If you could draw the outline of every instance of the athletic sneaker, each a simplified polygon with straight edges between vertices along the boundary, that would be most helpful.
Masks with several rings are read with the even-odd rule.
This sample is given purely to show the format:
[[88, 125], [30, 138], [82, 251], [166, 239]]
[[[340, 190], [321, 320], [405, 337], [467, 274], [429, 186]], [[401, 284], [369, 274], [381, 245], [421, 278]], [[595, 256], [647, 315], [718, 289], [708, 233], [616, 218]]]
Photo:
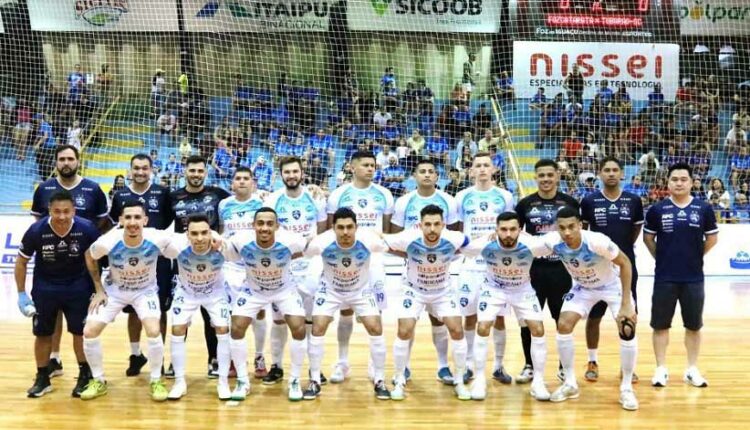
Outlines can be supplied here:
[[651, 381], [652, 382], [652, 386], [657, 387], [666, 387], [669, 377], [667, 368], [663, 366], [656, 367], [656, 369]]
[[564, 383], [565, 381], [565, 373], [563, 368], [561, 367], [559, 367], [556, 375], [559, 381]]
[[405, 380], [407, 383], [411, 380], [412, 376], [410, 369], [411, 368], [406, 367], [404, 372], [404, 376]]
[[160, 401], [165, 401], [168, 397], [169, 393], [167, 389], [162, 380], [158, 379], [160, 380], [155, 380], [150, 383], [150, 393], [152, 400], [162, 402]]
[[450, 385], [450, 386], [454, 385], [454, 378], [451, 371], [449, 367], [443, 367], [438, 370], [437, 375], [437, 380], [441, 382], [445, 385]]
[[78, 374], [76, 385], [71, 393], [72, 397], [80, 398], [81, 393], [84, 391], [89, 380], [92, 377], [90, 368], [87, 363], [79, 366], [79, 376]]
[[[636, 384], [639, 382], [639, 378], [637, 374], [634, 371], [632, 377], [631, 382], [632, 384]], [[623, 374], [622, 370], [620, 370], [619, 375], [620, 380], [622, 380]]]
[[459, 400], [470, 400], [472, 399], [472, 395], [465, 383], [458, 382], [454, 387], [454, 390], [456, 395]]
[[268, 375], [268, 370], [267, 370], [264, 357], [261, 355], [257, 355], [254, 360], [254, 368], [255, 366], [254, 374], [255, 379], [261, 379]]
[[503, 384], [510, 384], [513, 382], [513, 378], [505, 371], [504, 367], [500, 367], [500, 368], [495, 370], [492, 374], [492, 378], [498, 381]]
[[561, 402], [570, 399], [575, 399], [579, 397], [580, 393], [578, 387], [571, 385], [567, 383], [564, 383], [556, 390], [551, 394], [550, 399], [551, 402]]
[[237, 380], [235, 388], [232, 392], [230, 396], [231, 400], [237, 401], [241, 401], [245, 400], [250, 391], [251, 385], [249, 381]]
[[469, 384], [469, 383], [473, 378], [474, 380], [474, 374], [472, 369], [467, 368], [463, 376], [463, 383], [465, 384]]
[[321, 370], [320, 375], [320, 386], [327, 385], [328, 381], [328, 380], [325, 376]]
[[273, 385], [283, 380], [284, 373], [282, 369], [276, 364], [272, 364], [270, 369], [267, 375], [261, 380], [264, 385]]
[[531, 382], [533, 379], [533, 367], [527, 363], [524, 367], [521, 372], [516, 378], [515, 380], [517, 384], [525, 384]]
[[185, 380], [181, 379], [176, 381], [169, 393], [167, 397], [170, 400], [180, 400], [183, 396], [187, 394], [187, 386]]
[[375, 397], [380, 400], [387, 400], [391, 399], [391, 394], [389, 390], [385, 387], [384, 381], [380, 380], [374, 384], [374, 389]]
[[632, 389], [624, 389], [626, 390], [621, 390], [620, 395], [619, 401], [623, 409], [627, 410], [632, 411], [638, 410], [639, 404], [634, 392]]
[[597, 382], [599, 373], [598, 370], [598, 365], [596, 361], [589, 361], [584, 375], [585, 380], [591, 382]]
[[314, 381], [310, 381], [308, 388], [304, 390], [303, 395], [303, 400], [313, 400], [317, 398], [320, 394], [321, 390], [320, 384]]
[[166, 371], [164, 371], [162, 367], [162, 372], [163, 376], [167, 379], [175, 379], [175, 374], [174, 369], [172, 364], [171, 363]]
[[62, 376], [64, 372], [63, 371], [63, 366], [61, 360], [58, 358], [51, 358], [48, 364], [48, 374], [50, 379], [55, 377]]
[[687, 369], [684, 376], [684, 381], [695, 387], [704, 388], [708, 386], [706, 379], [702, 376], [700, 372], [697, 368], [693, 366]]
[[484, 377], [476, 377], [471, 386], [471, 392], [470, 390], [471, 399], [476, 400], [484, 400], [486, 397], [486, 381]]
[[217, 393], [219, 400], [230, 400], [232, 396], [232, 392], [227, 381], [222, 382], [221, 379], [217, 384]]
[[107, 386], [106, 381], [100, 381], [102, 380], [91, 378], [83, 391], [79, 397], [83, 400], [90, 400], [107, 394]]
[[300, 382], [298, 378], [292, 378], [288, 385], [288, 399], [291, 401], [299, 401], [303, 399], [303, 393], [301, 387]]
[[530, 396], [539, 401], [549, 401], [551, 396], [543, 381], [535, 381], [531, 383]]
[[35, 381], [31, 388], [27, 390], [27, 396], [30, 398], [36, 398], [41, 397], [46, 394], [53, 391], [53, 387], [51, 385], [49, 376], [45, 373], [38, 372], [36, 375]]
[[217, 379], [219, 375], [218, 374], [218, 360], [216, 359], [212, 359], [210, 363], [208, 363], [208, 367], [207, 376], [208, 379]]
[[347, 377], [348, 377], [350, 373], [350, 369], [347, 363], [337, 363], [334, 367], [333, 373], [331, 375], [330, 382], [335, 384], [336, 383], [340, 383], [344, 382]]
[[125, 372], [127, 377], [133, 377], [139, 375], [143, 366], [147, 363], [147, 359], [142, 353], [139, 355], [135, 355], [131, 354], [129, 357], [129, 365]]
[[399, 377], [394, 384], [393, 390], [391, 390], [390, 395], [391, 400], [395, 400], [397, 401], [404, 400], [405, 396], [405, 381]]

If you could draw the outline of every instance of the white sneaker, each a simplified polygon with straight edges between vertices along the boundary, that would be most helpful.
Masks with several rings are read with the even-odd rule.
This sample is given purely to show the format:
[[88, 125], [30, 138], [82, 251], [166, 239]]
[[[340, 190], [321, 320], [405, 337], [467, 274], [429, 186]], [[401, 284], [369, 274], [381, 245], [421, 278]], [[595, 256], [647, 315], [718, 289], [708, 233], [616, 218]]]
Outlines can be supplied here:
[[704, 388], [708, 386], [708, 384], [706, 380], [701, 374], [697, 367], [691, 367], [686, 370], [684, 377], [684, 381], [695, 387]]
[[535, 399], [539, 401], [549, 401], [551, 396], [551, 395], [543, 381], [537, 382], [535, 379], [531, 386], [530, 395]]
[[472, 400], [472, 394], [468, 387], [464, 384], [462, 380], [457, 380], [454, 389], [456, 395], [459, 400]]
[[485, 400], [487, 392], [486, 387], [486, 382], [485, 378], [481, 377], [476, 377], [471, 386], [471, 399], [476, 400]]
[[180, 400], [183, 396], [187, 394], [187, 388], [186, 383], [184, 379], [178, 379], [174, 384], [167, 397], [168, 400]]
[[529, 365], [525, 365], [523, 369], [519, 375], [515, 378], [516, 383], [519, 384], [523, 384], [531, 382], [533, 378], [534, 373], [533, 371], [533, 367]]
[[303, 393], [300, 382], [298, 378], [292, 378], [288, 385], [288, 399], [291, 401], [299, 401], [303, 399]]
[[639, 404], [634, 392], [632, 389], [625, 389], [621, 391], [619, 401], [623, 409], [631, 411], [635, 411], [639, 408]]
[[669, 377], [667, 368], [663, 366], [656, 367], [656, 369], [651, 381], [652, 382], [652, 386], [657, 387], [666, 387]]
[[227, 381], [221, 382], [223, 381], [219, 381], [217, 384], [217, 392], [219, 400], [230, 400], [232, 395], [232, 393]]
[[570, 399], [575, 399], [579, 397], [580, 393], [578, 387], [571, 385], [567, 383], [564, 383], [550, 395], [550, 402], [561, 402]]
[[333, 373], [331, 375], [328, 379], [331, 383], [340, 383], [344, 382], [347, 377], [348, 377], [350, 373], [350, 369], [347, 363], [337, 363], [334, 367]]
[[397, 401], [404, 400], [405, 396], [405, 381], [399, 377], [394, 384], [394, 388], [391, 390], [390, 395], [391, 400], [395, 400]]
[[230, 396], [231, 400], [240, 401], [245, 400], [250, 391], [251, 386], [249, 381], [244, 381], [238, 379], [235, 388]]

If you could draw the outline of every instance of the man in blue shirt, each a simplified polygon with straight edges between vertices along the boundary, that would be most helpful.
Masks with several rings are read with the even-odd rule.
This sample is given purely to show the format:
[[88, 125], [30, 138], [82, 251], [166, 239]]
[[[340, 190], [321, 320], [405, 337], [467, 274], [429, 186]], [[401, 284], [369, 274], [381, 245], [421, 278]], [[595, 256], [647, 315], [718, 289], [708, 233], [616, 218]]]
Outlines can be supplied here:
[[631, 178], [631, 182], [624, 186], [623, 191], [642, 197], [646, 195], [649, 190], [642, 184], [640, 175], [633, 175]]
[[312, 157], [317, 157], [325, 161], [322, 165], [332, 167], [334, 162], [334, 146], [332, 136], [326, 134], [326, 132], [323, 128], [319, 128], [317, 133], [309, 138], [307, 143]]
[[41, 181], [47, 180], [50, 176], [53, 170], [54, 164], [54, 153], [56, 145], [56, 140], [54, 135], [52, 126], [44, 119], [44, 115], [40, 113], [34, 116], [36, 127], [36, 140], [33, 148], [35, 155], [37, 166], [37, 171]]
[[685, 344], [687, 351], [688, 367], [684, 376], [685, 381], [696, 387], [707, 387], [707, 382], [696, 367], [700, 346], [700, 330], [703, 324], [702, 315], [705, 295], [704, 290], [703, 256], [715, 246], [718, 240], [715, 214], [708, 203], [690, 196], [693, 173], [691, 165], [679, 163], [668, 168], [668, 188], [672, 196], [655, 204], [647, 211], [643, 241], [656, 262], [652, 304], [651, 326], [653, 330], [653, 343], [657, 366], [652, 382], [652, 386], [663, 387], [667, 384], [666, 352], [669, 339], [669, 331], [677, 302], [679, 301], [685, 330]]
[[406, 178], [406, 173], [403, 167], [398, 164], [398, 160], [396, 156], [390, 155], [388, 159], [389, 165], [384, 168], [382, 172], [383, 176], [382, 185], [388, 189], [393, 195], [396, 198], [402, 195], [405, 188], [403, 182]]
[[450, 165], [448, 150], [449, 152], [448, 142], [446, 138], [441, 136], [439, 131], [435, 130], [432, 136], [427, 139], [425, 147], [428, 157], [436, 166], [441, 165], [444, 167], [444, 172], [448, 172]]
[[603, 105], [606, 106], [609, 104], [612, 99], [614, 94], [612, 90], [608, 86], [608, 82], [606, 79], [601, 81], [599, 90], [597, 92]]
[[[89, 299], [93, 291], [93, 285], [86, 268], [84, 256], [89, 247], [99, 236], [99, 231], [90, 221], [77, 217], [72, 194], [63, 190], [53, 193], [47, 203], [50, 214], [35, 222], [24, 234], [16, 262], [15, 271], [19, 308], [24, 315], [34, 317], [33, 332], [36, 338], [34, 347], [37, 367], [36, 383], [27, 391], [28, 397], [40, 397], [53, 390], [50, 382], [51, 372], [59, 370], [51, 366], [52, 339], [57, 323], [58, 312], [64, 314], [68, 324], [68, 330], [73, 336], [74, 349], [79, 366], [78, 382], [72, 393], [73, 397], [79, 397], [91, 375], [83, 349], [83, 327], [88, 311]], [[27, 266], [33, 256], [34, 264], [31, 299], [25, 291]]]
[[257, 187], [258, 189], [268, 191], [272, 191], [273, 185], [273, 167], [267, 164], [264, 156], [260, 156], [257, 160], [253, 168], [253, 174], [256, 179]]

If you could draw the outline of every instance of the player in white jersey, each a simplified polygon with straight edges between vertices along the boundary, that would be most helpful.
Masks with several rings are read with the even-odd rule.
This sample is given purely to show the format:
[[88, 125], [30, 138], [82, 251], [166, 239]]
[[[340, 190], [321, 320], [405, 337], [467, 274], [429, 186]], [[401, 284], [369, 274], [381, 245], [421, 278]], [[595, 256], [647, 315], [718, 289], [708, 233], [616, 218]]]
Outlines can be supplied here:
[[[279, 160], [279, 168], [284, 189], [278, 190], [268, 196], [265, 200], [265, 206], [274, 209], [279, 216], [279, 223], [282, 229], [304, 236], [308, 240], [327, 229], [327, 220], [326, 203], [324, 198], [316, 198], [312, 192], [303, 184], [304, 174], [301, 161], [298, 157], [284, 157]], [[322, 261], [319, 256], [311, 258], [307, 257], [293, 260], [291, 269], [304, 303], [307, 326], [307, 339], [309, 344], [312, 321], [313, 298], [318, 287], [322, 266]], [[263, 382], [269, 384], [279, 381], [283, 376], [281, 361], [283, 354], [283, 343], [278, 342], [280, 329], [286, 334], [286, 325], [282, 319], [278, 322], [275, 314], [271, 337], [272, 353], [272, 364], [267, 378]], [[323, 376], [321, 380], [324, 384], [327, 379]]]
[[[379, 185], [372, 183], [376, 167], [376, 158], [371, 152], [357, 151], [351, 156], [351, 162], [353, 173], [352, 182], [341, 186], [332, 192], [327, 203], [328, 225], [331, 229], [333, 215], [338, 208], [345, 207], [354, 211], [357, 216], [357, 227], [364, 230], [371, 230], [380, 233], [388, 233], [390, 229], [394, 203], [392, 195], [387, 189]], [[337, 335], [339, 349], [338, 354], [338, 360], [329, 380], [334, 383], [342, 383], [349, 374], [348, 355], [349, 342], [353, 329], [353, 310], [342, 310], [338, 324]], [[384, 290], [385, 275], [384, 262], [382, 256], [378, 255], [371, 260], [371, 284], [380, 310], [387, 308], [387, 300]]]
[[[493, 176], [496, 170], [489, 153], [480, 152], [473, 158], [471, 170], [474, 177], [474, 185], [459, 192], [456, 196], [460, 226], [463, 233], [472, 240], [492, 232], [496, 227], [496, 216], [507, 211], [513, 211], [514, 205], [512, 193], [496, 186], [493, 180]], [[480, 287], [484, 278], [485, 265], [481, 256], [476, 258], [466, 258], [459, 275], [457, 292], [464, 321], [464, 331], [467, 341], [467, 361], [469, 366], [463, 380], [466, 384], [473, 375], [473, 346], [477, 321], [477, 303]], [[512, 382], [512, 378], [502, 370], [497, 355], [492, 377], [505, 384]], [[502, 330], [499, 325], [493, 333], [496, 353], [504, 340]]]
[[[169, 233], [145, 227], [148, 221], [143, 204], [136, 200], [124, 203], [119, 222], [124, 229], [115, 229], [102, 236], [91, 246], [86, 254], [86, 263], [94, 283], [96, 294], [92, 297], [84, 330], [84, 351], [91, 368], [92, 379], [81, 394], [81, 399], [89, 400], [108, 393], [104, 376], [102, 347], [100, 336], [105, 327], [129, 304], [134, 308], [148, 337], [148, 362], [150, 366], [150, 389], [152, 400], [166, 401], [168, 393], [161, 379], [164, 351], [160, 330], [160, 314], [156, 276], [157, 259], [168, 245], [171, 237]], [[110, 271], [103, 287], [97, 260], [105, 256], [109, 257]]]
[[193, 315], [201, 306], [207, 311], [217, 336], [218, 383], [217, 388], [219, 399], [228, 400], [231, 396], [228, 381], [230, 363], [229, 340], [229, 303], [222, 269], [225, 259], [220, 251], [212, 248], [213, 239], [208, 217], [204, 214], [196, 213], [188, 217], [187, 233], [175, 236], [164, 252], [164, 256], [177, 261], [179, 272], [171, 309], [172, 317], [171, 358], [174, 369], [175, 382], [168, 395], [169, 400], [178, 400], [188, 393], [185, 378], [186, 356], [186, 334]]
[[620, 352], [623, 377], [620, 386], [620, 403], [625, 410], [638, 410], [638, 402], [632, 387], [632, 377], [637, 355], [637, 342], [635, 332], [636, 315], [631, 292], [631, 264], [629, 259], [610, 238], [603, 234], [582, 229], [582, 223], [578, 210], [564, 206], [557, 214], [557, 232], [550, 232], [542, 238], [548, 250], [558, 256], [574, 281], [574, 287], [566, 294], [557, 325], [558, 332], [557, 339], [558, 350], [565, 377], [563, 384], [551, 394], [550, 401], [559, 402], [580, 396], [575, 374], [573, 331], [577, 322], [582, 318], [586, 318], [592, 307], [601, 300], [606, 302], [617, 324], [620, 337]]
[[305, 252], [305, 256], [322, 256], [324, 264], [318, 290], [315, 295], [312, 332], [309, 341], [309, 354], [311, 381], [304, 393], [304, 399], [311, 400], [317, 398], [320, 392], [320, 370], [324, 351], [325, 333], [336, 312], [343, 308], [352, 308], [368, 332], [370, 347], [370, 361], [374, 370], [374, 390], [377, 398], [383, 400], [390, 399], [390, 393], [384, 385], [384, 372], [386, 347], [380, 314], [370, 283], [370, 261], [373, 253], [386, 251], [387, 247], [381, 238], [375, 233], [365, 230], [358, 230], [356, 214], [349, 208], [340, 208], [333, 215], [333, 230], [324, 233], [312, 240]]
[[498, 371], [504, 373], [502, 362], [505, 346], [505, 316], [509, 316], [512, 309], [520, 323], [526, 323], [532, 334], [531, 354], [535, 373], [530, 393], [536, 400], [549, 400], [550, 394], [544, 383], [544, 371], [547, 353], [546, 341], [544, 336], [543, 317], [538, 299], [530, 281], [530, 268], [534, 257], [550, 254], [542, 241], [531, 236], [521, 233], [520, 218], [515, 212], [504, 212], [496, 218], [496, 237], [482, 236], [472, 241], [461, 252], [470, 257], [481, 257], [485, 262], [486, 269], [484, 281], [479, 291], [477, 336], [475, 340], [475, 378], [471, 388], [472, 399], [483, 400], [486, 396], [486, 384], [485, 367], [487, 356], [489, 334], [494, 322], [495, 329], [501, 332], [501, 342], [495, 355], [500, 361]]
[[[466, 367], [466, 343], [461, 322], [461, 315], [450, 274], [450, 265], [459, 250], [468, 243], [468, 239], [463, 233], [445, 230], [442, 208], [434, 205], [427, 205], [420, 213], [420, 231], [410, 230], [393, 235], [385, 235], [384, 239], [390, 251], [406, 257], [407, 263], [402, 295], [397, 307], [398, 325], [398, 334], [393, 346], [395, 373], [395, 381], [391, 396], [392, 400], [403, 400], [406, 379], [404, 374], [417, 319], [426, 307], [430, 306], [434, 314], [444, 322], [450, 334], [456, 375], [463, 375]], [[458, 378], [455, 384], [455, 392], [460, 400], [471, 400], [471, 394], [462, 379]]]
[[[417, 162], [414, 168], [413, 175], [417, 185], [417, 189], [406, 194], [396, 200], [391, 225], [391, 233], [398, 233], [404, 230], [420, 230], [420, 211], [428, 205], [433, 204], [444, 210], [446, 227], [450, 230], [459, 230], [456, 201], [452, 196], [436, 188], [438, 176], [436, 168], [433, 162], [427, 159], [422, 159]], [[433, 316], [428, 308], [428, 314], [432, 328], [432, 338], [438, 357], [438, 364], [437, 379], [447, 385], [453, 385], [454, 380], [448, 364], [448, 333], [443, 323]], [[407, 363], [407, 381], [411, 375], [409, 363]]]
[[233, 400], [244, 400], [250, 389], [247, 370], [247, 344], [245, 336], [248, 327], [259, 311], [269, 305], [275, 306], [284, 317], [292, 333], [292, 340], [290, 344], [291, 367], [288, 394], [289, 400], [294, 401], [302, 400], [303, 394], [299, 379], [306, 349], [305, 334], [305, 321], [303, 303], [293, 279], [290, 268], [292, 259], [300, 257], [307, 244], [302, 236], [287, 232], [277, 236], [278, 224], [276, 211], [265, 207], [256, 212], [253, 224], [253, 231], [240, 233], [230, 238], [224, 249], [224, 254], [228, 261], [240, 261], [244, 263], [247, 275], [246, 284], [233, 303], [232, 312], [230, 350], [232, 360], [237, 370], [237, 384], [231, 396]]

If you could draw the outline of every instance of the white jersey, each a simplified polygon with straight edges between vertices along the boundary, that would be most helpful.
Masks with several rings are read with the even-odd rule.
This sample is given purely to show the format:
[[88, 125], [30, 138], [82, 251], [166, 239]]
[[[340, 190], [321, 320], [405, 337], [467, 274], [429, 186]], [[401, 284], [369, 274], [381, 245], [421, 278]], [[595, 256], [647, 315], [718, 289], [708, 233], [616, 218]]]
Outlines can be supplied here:
[[443, 217], [446, 225], [450, 225], [459, 221], [457, 211], [457, 204], [455, 198], [440, 190], [436, 190], [430, 197], [424, 197], [419, 195], [417, 189], [398, 198], [395, 203], [394, 213], [392, 219], [392, 224], [402, 227], [404, 230], [413, 229], [419, 229], [421, 217], [420, 213], [423, 208], [429, 205], [435, 205], [439, 207], [443, 210]]
[[294, 287], [294, 282], [291, 273], [291, 263], [293, 255], [300, 253], [304, 250], [307, 243], [305, 239], [301, 236], [289, 233], [279, 234], [271, 247], [263, 248], [257, 244], [255, 232], [242, 232], [231, 237], [224, 248], [224, 256], [230, 261], [240, 261], [245, 265], [248, 286], [255, 291], [264, 293], [277, 291], [290, 286]]
[[218, 206], [218, 210], [220, 222], [223, 228], [223, 235], [226, 239], [239, 232], [253, 230], [253, 224], [254, 216], [258, 209], [263, 208], [263, 203], [257, 195], [253, 194], [248, 200], [242, 201], [238, 201], [235, 195], [226, 198], [220, 201]]
[[459, 192], [456, 196], [459, 220], [463, 223], [463, 233], [473, 239], [491, 232], [495, 230], [496, 226], [496, 218], [501, 213], [514, 210], [513, 195], [506, 190], [497, 187], [493, 187], [486, 191], [479, 191], [475, 185]]
[[90, 246], [89, 251], [92, 257], [97, 260], [108, 255], [110, 267], [110, 274], [106, 282], [108, 286], [113, 286], [121, 290], [135, 291], [150, 288], [157, 288], [156, 273], [157, 258], [162, 254], [171, 241], [171, 233], [151, 228], [143, 228], [143, 239], [140, 244], [134, 247], [127, 246], [124, 241], [124, 229], [114, 229], [99, 238]]
[[468, 257], [481, 257], [486, 264], [485, 285], [489, 287], [502, 289], [511, 288], [517, 288], [525, 286], [531, 286], [530, 279], [530, 269], [534, 258], [551, 254], [551, 252], [542, 240], [526, 234], [520, 234], [516, 246], [512, 248], [504, 248], [498, 240], [490, 240], [488, 236], [484, 236], [472, 241], [460, 251]]
[[316, 200], [309, 191], [305, 189], [299, 197], [293, 198], [288, 196], [285, 189], [281, 189], [269, 195], [265, 201], [264, 206], [274, 209], [278, 215], [278, 222], [282, 228], [293, 233], [299, 234], [307, 238], [313, 237], [317, 235], [317, 223], [327, 221], [326, 204], [324, 200]]
[[394, 200], [390, 191], [380, 185], [372, 184], [368, 187], [363, 189], [356, 188], [353, 184], [348, 183], [334, 190], [329, 197], [327, 205], [327, 212], [332, 215], [338, 209], [344, 207], [348, 208], [354, 211], [357, 217], [357, 224], [360, 229], [366, 229], [383, 233], [383, 217], [386, 215], [392, 215], [394, 210]]
[[222, 269], [225, 259], [221, 252], [210, 249], [202, 254], [194, 252], [185, 234], [174, 235], [170, 244], [164, 251], [164, 257], [177, 260], [178, 268], [178, 278], [180, 286], [189, 294], [196, 296], [211, 296], [224, 294], [225, 289], [224, 278]]
[[374, 233], [366, 230], [361, 230], [356, 233], [354, 244], [349, 248], [342, 248], [337, 242], [335, 232], [328, 230], [312, 240], [304, 253], [306, 257], [322, 256], [323, 262], [323, 277], [330, 288], [337, 292], [342, 292], [346, 293], [359, 290], [369, 286], [370, 280], [370, 262], [372, 253], [387, 251], [388, 247], [382, 239]]
[[557, 232], [550, 232], [542, 237], [546, 247], [559, 257], [575, 282], [585, 288], [598, 288], [616, 282], [619, 276], [619, 270], [612, 262], [618, 255], [620, 251], [619, 247], [608, 237], [601, 233], [585, 230], [581, 230], [582, 242], [579, 248], [574, 250], [568, 247]]
[[394, 235], [387, 235], [383, 238], [391, 250], [405, 252], [407, 256], [407, 262], [406, 279], [408, 286], [432, 292], [442, 291], [451, 285], [450, 265], [458, 251], [468, 243], [468, 238], [463, 234], [459, 232], [444, 230], [436, 245], [432, 246], [425, 245], [423, 232], [414, 230], [407, 230]]

